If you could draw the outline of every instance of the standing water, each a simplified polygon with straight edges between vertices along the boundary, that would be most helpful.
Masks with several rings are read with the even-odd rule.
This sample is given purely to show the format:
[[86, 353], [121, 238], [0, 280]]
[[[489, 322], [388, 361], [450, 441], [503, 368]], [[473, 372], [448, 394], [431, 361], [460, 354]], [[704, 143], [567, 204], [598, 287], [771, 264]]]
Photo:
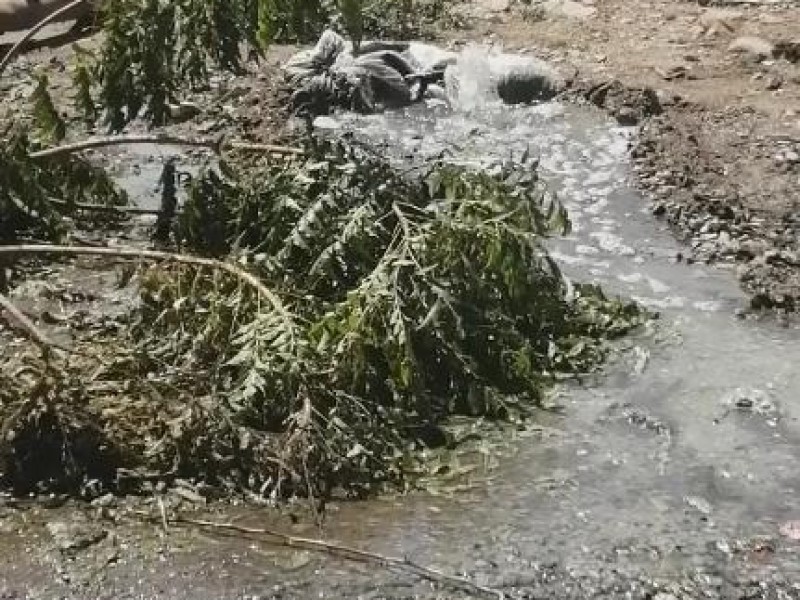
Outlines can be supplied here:
[[[738, 319], [734, 312], [746, 302], [730, 273], [676, 260], [682, 249], [665, 228], [651, 217], [646, 200], [628, 183], [633, 175], [627, 154], [634, 130], [614, 126], [602, 113], [568, 105], [504, 106], [487, 90], [487, 62], [502, 60], [470, 49], [447, 75], [453, 108], [436, 103], [378, 115], [340, 115], [323, 123], [410, 160], [433, 158], [444, 152], [453, 160], [484, 166], [529, 151], [540, 156], [540, 174], [569, 210], [574, 227], [570, 237], [552, 241], [552, 251], [566, 273], [577, 281], [600, 283], [604, 289], [661, 311], [661, 339], [638, 340], [631, 365], [618, 364], [591, 388], [572, 386], [562, 394], [563, 417], [550, 416], [537, 439], [519, 440], [514, 456], [501, 461], [490, 482], [471, 492], [443, 499], [426, 495], [341, 508], [327, 532], [333, 537], [385, 553], [405, 555], [456, 572], [478, 569], [487, 582], [501, 585], [529, 581], [544, 569], [564, 570], [577, 580], [609, 571], [698, 583], [724, 597], [731, 582], [783, 580], [800, 599], [798, 543], [780, 534], [782, 524], [800, 518], [800, 367], [800, 336], [796, 330]], [[574, 589], [560, 597], [594, 597]]]

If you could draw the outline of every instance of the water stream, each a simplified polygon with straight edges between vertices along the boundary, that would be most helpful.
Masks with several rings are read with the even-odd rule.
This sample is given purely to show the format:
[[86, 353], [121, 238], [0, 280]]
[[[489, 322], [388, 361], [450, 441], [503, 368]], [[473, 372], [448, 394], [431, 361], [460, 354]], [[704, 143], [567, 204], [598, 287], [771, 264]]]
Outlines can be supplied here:
[[446, 149], [455, 160], [487, 164], [528, 150], [540, 156], [542, 176], [568, 207], [575, 229], [570, 238], [552, 241], [553, 252], [566, 272], [576, 280], [597, 282], [607, 290], [657, 309], [671, 343], [642, 340], [635, 365], [617, 364], [594, 388], [571, 387], [563, 396], [565, 414], [549, 423], [549, 434], [518, 442], [516, 455], [501, 462], [490, 484], [472, 493], [442, 500], [422, 495], [400, 501], [341, 507], [328, 532], [334, 537], [381, 551], [418, 557], [455, 571], [482, 565], [490, 581], [524, 578], [534, 564], [557, 563], [567, 569], [629, 568], [655, 575], [691, 572], [704, 576], [738, 578], [745, 573], [769, 571], [799, 582], [798, 546], [778, 535], [781, 522], [800, 518], [800, 367], [800, 334], [796, 329], [738, 319], [734, 311], [746, 303], [730, 272], [678, 261], [682, 248], [649, 211], [648, 203], [630, 184], [632, 173], [627, 151], [634, 131], [616, 126], [600, 112], [556, 103], [530, 107], [504, 106], [490, 99], [476, 103], [476, 90], [463, 86], [468, 95], [455, 110], [436, 102], [402, 111], [370, 116], [342, 115], [321, 120], [320, 126], [389, 148], [408, 159], [434, 157]]
[[[800, 587], [799, 545], [779, 534], [781, 523], [800, 518], [800, 332], [774, 324], [736, 318], [735, 311], [746, 303], [730, 272], [678, 261], [682, 249], [663, 225], [651, 216], [647, 201], [632, 187], [628, 148], [635, 131], [616, 126], [602, 113], [572, 105], [504, 106], [487, 94], [487, 78], [471, 77], [487, 63], [473, 52], [460, 65], [458, 91], [450, 90], [456, 108], [435, 100], [400, 111], [368, 116], [345, 114], [319, 119], [318, 126], [336, 134], [349, 133], [377, 147], [384, 145], [398, 158], [431, 158], [446, 150], [454, 160], [485, 164], [529, 151], [540, 156], [542, 177], [568, 207], [575, 230], [567, 239], [551, 240], [552, 251], [566, 273], [577, 281], [600, 283], [607, 291], [639, 301], [661, 313], [659, 333], [633, 341], [634, 348], [591, 385], [570, 385], [558, 396], [564, 411], [544, 415], [538, 427], [510, 442], [513, 451], [466, 492], [438, 497], [427, 493], [334, 506], [326, 525], [325, 536], [382, 553], [407, 556], [450, 572], [471, 572], [482, 582], [498, 586], [541, 583], [551, 571], [570, 574], [564, 588], [550, 587], [545, 597], [618, 597], [594, 586], [595, 596], [580, 587], [582, 578], [608, 573], [610, 583], [629, 576], [703, 581], [726, 598], [725, 587], [730, 581], [779, 579]], [[357, 568], [332, 561], [303, 559], [291, 578], [281, 580], [279, 597], [428, 597], [430, 588], [407, 586], [408, 577], [395, 578], [380, 569]], [[221, 586], [235, 576], [238, 588], [260, 589], [265, 580], [251, 568], [259, 559], [226, 542], [203, 551], [208, 566], [216, 552], [228, 557], [208, 573], [222, 574]], [[170, 597], [192, 597], [197, 582], [192, 575], [197, 554], [174, 566], [179, 576]], [[264, 517], [258, 510], [247, 509], [242, 520], [258, 526]]]

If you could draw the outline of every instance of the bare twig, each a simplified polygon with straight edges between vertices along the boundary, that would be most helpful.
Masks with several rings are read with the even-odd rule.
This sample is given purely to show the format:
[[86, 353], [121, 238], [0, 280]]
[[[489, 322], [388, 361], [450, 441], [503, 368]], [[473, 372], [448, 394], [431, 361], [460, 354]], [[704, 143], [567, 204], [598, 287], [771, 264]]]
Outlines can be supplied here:
[[[57, 146], [30, 153], [30, 159], [44, 159], [99, 148], [121, 145], [150, 144], [206, 147], [219, 154], [224, 144], [221, 138], [194, 138], [190, 137], [159, 134], [148, 135], [124, 135], [93, 138], [79, 142]], [[226, 145], [231, 149], [237, 150], [290, 155], [304, 155], [305, 151], [301, 148], [268, 144], [259, 144], [233, 141]]]
[[322, 553], [357, 562], [379, 565], [388, 568], [407, 572], [429, 581], [468, 593], [476, 597], [503, 600], [505, 596], [502, 591], [479, 585], [464, 578], [446, 574], [434, 569], [417, 564], [408, 559], [387, 556], [331, 542], [314, 539], [297, 537], [268, 529], [245, 527], [229, 523], [222, 523], [192, 519], [178, 516], [171, 519], [172, 523], [190, 525], [210, 529], [241, 533], [241, 534], [267, 537], [269, 542], [281, 546], [300, 549], [313, 552]]
[[134, 206], [123, 206], [88, 203], [73, 202], [52, 198], [47, 198], [48, 202], [56, 206], [65, 207], [71, 207], [78, 210], [82, 210], [122, 214], [147, 215], [157, 215], [161, 213], [161, 209], [153, 209]]
[[71, 350], [53, 341], [37, 328], [35, 324], [3, 294], [0, 294], [0, 307], [14, 319], [26, 332], [31, 339], [46, 353], [51, 349], [59, 349], [67, 352], [71, 352]]
[[75, 0], [50, 14], [43, 19], [27, 32], [6, 54], [0, 63], [0, 76], [25, 44], [47, 25], [57, 20], [63, 15], [73, 10], [83, 4], [87, 0]]
[[103, 256], [107, 257], [172, 262], [206, 267], [224, 271], [243, 281], [257, 290], [261, 296], [268, 300], [276, 310], [284, 311], [283, 304], [278, 296], [267, 287], [256, 277], [243, 269], [225, 261], [187, 255], [128, 247], [96, 247], [62, 246], [43, 244], [25, 244], [0, 246], [0, 255], [9, 254], [50, 254], [74, 256]]
[[264, 152], [276, 154], [282, 154], [302, 156], [307, 153], [301, 148], [268, 144], [233, 141], [229, 145], [230, 149], [251, 152]]

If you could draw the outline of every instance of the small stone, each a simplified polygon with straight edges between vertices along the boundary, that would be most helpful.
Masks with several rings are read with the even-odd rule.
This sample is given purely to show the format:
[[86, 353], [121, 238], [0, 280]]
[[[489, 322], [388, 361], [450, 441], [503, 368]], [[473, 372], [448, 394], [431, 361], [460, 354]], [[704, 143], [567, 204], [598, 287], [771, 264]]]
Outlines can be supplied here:
[[769, 78], [767, 82], [766, 89], [772, 91], [780, 89], [783, 85], [783, 79], [779, 76], [774, 76]]
[[103, 508], [107, 508], [113, 506], [117, 500], [113, 494], [109, 493], [92, 500], [91, 505], [96, 507]]
[[598, 9], [570, 0], [550, 0], [544, 4], [544, 10], [551, 14], [574, 19], [586, 19], [595, 15]]
[[772, 57], [774, 49], [773, 44], [765, 39], [753, 36], [744, 36], [736, 39], [729, 45], [728, 52], [746, 55], [759, 60], [763, 60]]

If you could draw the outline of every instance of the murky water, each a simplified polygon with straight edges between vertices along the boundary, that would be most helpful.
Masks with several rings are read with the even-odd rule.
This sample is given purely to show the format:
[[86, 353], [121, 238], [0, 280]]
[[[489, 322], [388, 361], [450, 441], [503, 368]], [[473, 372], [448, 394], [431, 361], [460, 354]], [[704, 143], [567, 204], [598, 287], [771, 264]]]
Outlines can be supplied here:
[[[601, 283], [607, 291], [638, 300], [662, 313], [658, 333], [633, 340], [626, 355], [590, 384], [568, 386], [558, 395], [564, 411], [544, 414], [538, 426], [509, 440], [509, 450], [489, 473], [477, 473], [469, 491], [442, 495], [422, 494], [334, 506], [325, 525], [324, 536], [381, 553], [404, 556], [452, 573], [468, 572], [484, 583], [503, 587], [540, 581], [552, 569], [576, 578], [595, 573], [670, 580], [700, 579], [726, 599], [725, 582], [750, 579], [788, 581], [800, 599], [800, 545], [779, 534], [781, 523], [800, 519], [800, 332], [774, 324], [738, 319], [734, 311], [746, 303], [731, 273], [676, 261], [683, 249], [649, 213], [647, 202], [633, 189], [627, 151], [633, 131], [615, 126], [599, 112], [556, 103], [531, 107], [509, 107], [476, 99], [465, 87], [463, 108], [454, 110], [438, 103], [375, 116], [342, 115], [321, 120], [319, 125], [338, 133], [349, 131], [374, 145], [387, 144], [397, 156], [416, 160], [448, 151], [454, 160], [484, 164], [529, 150], [541, 157], [541, 175], [569, 208], [575, 231], [568, 239], [552, 240], [552, 251], [571, 278]], [[375, 569], [278, 551], [266, 555], [238, 540], [194, 541], [187, 551], [172, 541], [172, 557], [162, 563], [127, 567], [107, 580], [108, 597], [239, 597], [248, 591], [260, 597], [307, 598], [453, 597]], [[236, 516], [256, 527], [267, 517], [249, 508]], [[145, 188], [130, 190], [152, 205], [156, 173]], [[558, 597], [589, 598], [580, 588], [565, 589]], [[314, 537], [320, 533], [307, 527], [298, 531]], [[151, 163], [148, 175], [161, 170]]]
[[[647, 202], [630, 186], [631, 172], [627, 152], [633, 131], [617, 127], [598, 112], [552, 103], [535, 107], [509, 107], [490, 102], [478, 107], [470, 97], [464, 109], [454, 111], [440, 104], [370, 117], [345, 115], [319, 123], [325, 128], [351, 133], [415, 161], [447, 151], [454, 160], [486, 164], [528, 151], [540, 155], [542, 176], [568, 207], [575, 228], [569, 239], [552, 241], [553, 252], [571, 278], [603, 284], [605, 289], [647, 305], [662, 313], [661, 333], [671, 341], [640, 340], [629, 361], [615, 366], [595, 387], [566, 389], [560, 399], [566, 406], [563, 418], [549, 424], [558, 433], [518, 441], [516, 455], [502, 461], [489, 484], [473, 493], [445, 499], [420, 496], [397, 502], [344, 506], [329, 528], [334, 537], [387, 552], [421, 557], [454, 570], [475, 568], [476, 563], [498, 582], [523, 576], [532, 563], [558, 562], [568, 569], [597, 569], [610, 564], [662, 575], [690, 570], [711, 573], [775, 570], [799, 582], [798, 547], [778, 534], [781, 522], [800, 518], [800, 367], [800, 331], [736, 318], [735, 311], [746, 303], [730, 272], [678, 262], [682, 248], [649, 213]], [[760, 560], [762, 536], [773, 540], [775, 552]]]

